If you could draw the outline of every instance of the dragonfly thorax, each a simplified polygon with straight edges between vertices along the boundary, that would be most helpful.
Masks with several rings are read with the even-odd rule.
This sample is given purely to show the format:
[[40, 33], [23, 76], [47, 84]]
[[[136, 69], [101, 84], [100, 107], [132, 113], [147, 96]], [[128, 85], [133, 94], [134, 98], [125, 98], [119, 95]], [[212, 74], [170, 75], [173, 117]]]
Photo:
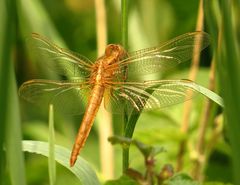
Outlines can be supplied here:
[[123, 59], [126, 55], [126, 51], [124, 49], [121, 45], [114, 44], [110, 44], [106, 47], [105, 52], [105, 56], [107, 60], [108, 65], [112, 64], [120, 60], [121, 59]]
[[118, 62], [124, 58], [125, 58], [127, 54], [125, 50], [124, 50], [122, 46], [113, 44], [109, 44], [111, 45], [108, 45], [105, 51], [105, 55], [101, 56], [103, 57], [98, 58], [94, 65], [94, 66], [92, 69], [91, 77], [90, 78], [90, 82], [93, 84], [103, 84], [107, 81], [111, 81], [112, 78], [113, 80], [115, 73], [116, 75], [116, 70], [118, 70]]

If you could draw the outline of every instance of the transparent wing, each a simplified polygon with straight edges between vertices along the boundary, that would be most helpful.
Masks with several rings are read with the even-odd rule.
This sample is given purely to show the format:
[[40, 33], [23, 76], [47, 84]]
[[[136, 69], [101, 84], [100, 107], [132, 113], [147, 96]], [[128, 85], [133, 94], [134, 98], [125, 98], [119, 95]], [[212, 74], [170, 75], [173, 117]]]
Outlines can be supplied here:
[[56, 45], [52, 43], [47, 39], [36, 33], [32, 33], [32, 37], [33, 39], [31, 42], [31, 46], [36, 49], [36, 54], [37, 52], [40, 56], [39, 60], [41, 60], [41, 63], [46, 62], [44, 64], [54, 71], [61, 75], [75, 77], [84, 77], [89, 76], [91, 69], [92, 62], [88, 59], [85, 57], [71, 51], [61, 48]]
[[122, 113], [124, 107], [129, 114], [133, 107], [137, 111], [146, 111], [169, 106], [183, 102], [190, 99], [197, 93], [199, 88], [197, 84], [191, 81], [187, 80], [162, 80], [158, 81], [149, 81], [141, 83], [137, 82], [125, 82], [111, 85], [106, 92], [105, 99], [105, 105], [106, 109], [111, 110], [116, 113]]
[[54, 105], [54, 109], [62, 113], [75, 115], [80, 114], [84, 112], [84, 108], [83, 106], [87, 101], [89, 93], [90, 86], [77, 80], [62, 81], [42, 80], [31, 80], [22, 84], [19, 90], [19, 95], [28, 101], [40, 105], [49, 105], [50, 103]]
[[121, 73], [121, 71], [127, 70], [129, 73], [136, 72], [143, 75], [159, 72], [163, 72], [170, 69], [175, 66], [192, 58], [192, 56], [196, 54], [197, 50], [193, 50], [195, 46], [200, 47], [200, 51], [207, 47], [210, 43], [210, 39], [208, 34], [204, 32], [194, 32], [190, 33], [187, 33], [177, 37], [169, 41], [162, 44], [161, 46], [144, 49], [130, 53], [129, 52], [129, 57], [121, 61], [119, 61], [118, 65], [113, 65], [112, 68], [116, 68], [116, 73]]

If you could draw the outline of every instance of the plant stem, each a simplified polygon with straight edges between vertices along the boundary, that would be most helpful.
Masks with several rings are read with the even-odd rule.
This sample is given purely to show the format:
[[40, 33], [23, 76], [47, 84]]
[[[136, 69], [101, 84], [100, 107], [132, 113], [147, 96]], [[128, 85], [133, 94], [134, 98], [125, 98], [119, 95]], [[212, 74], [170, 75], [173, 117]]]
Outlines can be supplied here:
[[[136, 112], [134, 109], [133, 112], [134, 113], [129, 116], [129, 119], [126, 123], [125, 121], [124, 137], [131, 138], [132, 138], [133, 133], [135, 128], [136, 123], [141, 113], [142, 112]], [[129, 148], [123, 148], [123, 172], [126, 172], [129, 166]]]
[[101, 56], [103, 54], [107, 44], [107, 33], [106, 16], [106, 12], [105, 7], [104, 0], [95, 0], [95, 4], [96, 18], [96, 23], [97, 41], [97, 52], [98, 56]]
[[[204, 166], [206, 161], [205, 162], [206, 157], [204, 156], [205, 152], [205, 143], [204, 141], [206, 133], [207, 127], [207, 125], [209, 121], [212, 105], [212, 101], [208, 99], [206, 99], [206, 100], [203, 113], [202, 114], [200, 124], [199, 122], [198, 137], [196, 147], [196, 153], [198, 157], [193, 163], [192, 176], [194, 179], [201, 180], [203, 179], [203, 174], [202, 174]], [[212, 60], [209, 77], [209, 85], [208, 89], [214, 91], [215, 85], [215, 56], [213, 60]]]
[[128, 47], [128, 0], [121, 0], [121, 27], [122, 41], [122, 45], [127, 51]]
[[[103, 177], [111, 180], [114, 176], [114, 155], [113, 148], [111, 144], [107, 142], [107, 138], [113, 134], [112, 123], [112, 118], [111, 114], [104, 109], [103, 103], [102, 103], [99, 110], [99, 114], [97, 115], [101, 115], [98, 117], [99, 123], [98, 130], [100, 146], [101, 169]], [[97, 41], [98, 55], [99, 56], [101, 56], [104, 52], [107, 42], [107, 34], [106, 13], [104, 1], [104, 0], [95, 0], [96, 16]]]
[[[188, 79], [194, 81], [196, 77], [198, 71], [200, 58], [200, 44], [196, 44], [194, 48], [194, 52], [192, 53], [198, 53], [193, 56], [193, 58], [192, 63]], [[189, 120], [191, 112], [192, 103], [191, 99], [190, 101], [186, 101], [184, 104], [183, 118], [182, 123], [181, 132], [185, 134], [187, 133], [189, 126]], [[176, 170], [179, 171], [183, 168], [183, 157], [185, 152], [186, 142], [187, 141], [182, 141], [182, 143], [180, 143], [180, 146], [177, 158]], [[203, 21], [204, 17], [203, 8], [203, 0], [200, 0], [199, 3], [198, 18], [196, 28], [197, 31], [199, 31], [203, 30]], [[190, 94], [189, 94], [190, 96], [192, 95]]]
[[49, 156], [48, 161], [49, 179], [50, 185], [55, 185], [56, 183], [56, 170], [55, 153], [55, 138], [54, 121], [54, 108], [52, 104], [50, 104], [49, 107], [49, 121], [48, 119], [49, 127], [49, 136], [48, 140], [49, 146]]
[[[122, 45], [125, 49], [126, 51], [128, 48], [128, 0], [121, 0], [121, 35]], [[127, 148], [123, 148], [122, 159], [122, 169], [123, 173], [128, 169], [129, 163], [129, 149]], [[127, 128], [126, 129], [128, 119], [127, 116], [128, 116], [126, 112], [124, 110], [123, 121], [123, 135], [126, 136]]]

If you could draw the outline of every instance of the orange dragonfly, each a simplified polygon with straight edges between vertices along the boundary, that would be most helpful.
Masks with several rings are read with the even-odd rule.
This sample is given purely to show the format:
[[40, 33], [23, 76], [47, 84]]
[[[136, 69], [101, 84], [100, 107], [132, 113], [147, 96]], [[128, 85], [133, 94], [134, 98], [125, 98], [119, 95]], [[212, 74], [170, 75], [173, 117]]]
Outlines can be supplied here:
[[[47, 102], [53, 104], [55, 109], [68, 113], [77, 114], [85, 113], [73, 147], [70, 159], [70, 166], [74, 166], [80, 151], [83, 147], [89, 134], [100, 105], [103, 100], [105, 108], [110, 109], [114, 112], [120, 112], [123, 108], [131, 110], [142, 111], [165, 107], [182, 102], [192, 97], [188, 92], [197, 92], [198, 85], [191, 81], [187, 80], [153, 80], [147, 81], [135, 80], [131, 80], [127, 77], [132, 74], [137, 75], [145, 75], [162, 72], [190, 59], [195, 53], [194, 47], [197, 45], [202, 50], [209, 45], [209, 34], [202, 32], [193, 32], [184, 34], [164, 43], [158, 47], [147, 48], [137, 51], [131, 53], [127, 53], [122, 46], [113, 44], [107, 46], [104, 54], [94, 62], [80, 55], [59, 47], [40, 35], [35, 33], [31, 34], [38, 47], [41, 51], [49, 56], [49, 60], [43, 61], [49, 67], [56, 71], [60, 74], [68, 77], [68, 80], [59, 81], [55, 80], [50, 80], [36, 79], [28, 81], [22, 84], [19, 90], [20, 96], [31, 102], [43, 102], [47, 97]], [[82, 102], [86, 102], [86, 108], [83, 109]]]

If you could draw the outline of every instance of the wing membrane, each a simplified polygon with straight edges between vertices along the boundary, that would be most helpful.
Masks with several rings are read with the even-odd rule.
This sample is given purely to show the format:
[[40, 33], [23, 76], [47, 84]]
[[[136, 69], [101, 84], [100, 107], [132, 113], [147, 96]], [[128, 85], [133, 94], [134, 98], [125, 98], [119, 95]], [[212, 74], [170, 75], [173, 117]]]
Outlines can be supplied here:
[[[170, 69], [179, 64], [188, 60], [199, 51], [195, 51], [193, 47], [200, 47], [200, 50], [202, 50], [208, 46], [210, 42], [210, 39], [208, 34], [204, 32], [194, 32], [190, 33], [187, 33], [177, 37], [165, 43], [158, 47], [154, 47], [140, 50], [132, 53], [129, 53], [129, 57], [119, 62], [118, 66], [121, 70], [125, 70], [123, 68], [127, 66], [127, 69], [129, 73], [135, 72], [144, 75], [159, 72], [163, 72]], [[119, 73], [118, 69], [116, 73]]]
[[61, 75], [75, 77], [84, 77], [89, 76], [91, 70], [90, 68], [92, 64], [90, 60], [85, 57], [71, 51], [61, 48], [47, 40], [47, 39], [38, 34], [34, 33], [33, 32], [32, 37], [34, 39], [32, 42], [32, 47], [33, 47], [38, 50], [36, 52], [41, 56], [40, 60], [46, 64], [50, 69], [56, 72]]
[[21, 97], [30, 102], [41, 105], [46, 105], [50, 104], [50, 103], [54, 105], [54, 109], [63, 113], [68, 114], [72, 114], [76, 115], [84, 112], [83, 104], [86, 103], [90, 88], [90, 86], [80, 82], [76, 80], [63, 81], [41, 80], [32, 80], [26, 82], [22, 84], [19, 90], [19, 93]]
[[[117, 112], [122, 109], [122, 102], [130, 110], [132, 106], [136, 111], [149, 110], [165, 107], [182, 102], [192, 97], [198, 86], [194, 83], [187, 80], [165, 80], [141, 82], [124, 82], [127, 76], [122, 72], [137, 72], [143, 75], [167, 70], [178, 64], [188, 60], [200, 50], [196, 51], [193, 49], [198, 46], [201, 50], [209, 45], [209, 34], [202, 32], [195, 32], [182, 35], [167, 42], [158, 47], [149, 48], [130, 53], [127, 58], [108, 66], [108, 70], [113, 72], [115, 75], [111, 81], [106, 81], [105, 104], [106, 107], [110, 107]], [[42, 102], [42, 99], [47, 100], [47, 103], [53, 103], [57, 109], [64, 109], [64, 111], [76, 114], [83, 112], [83, 109], [80, 108], [81, 102], [86, 102], [86, 98], [91, 87], [86, 83], [78, 81], [65, 81], [61, 82], [46, 80], [33, 80], [23, 84], [20, 89], [20, 94], [26, 99], [33, 102]], [[37, 48], [40, 49], [51, 58], [45, 61], [61, 74], [76, 77], [82, 76], [89, 77], [91, 72], [92, 62], [86, 58], [81, 56], [79, 57], [71, 52], [60, 48], [46, 39], [37, 34], [33, 34], [33, 38], [37, 41]]]
[[[123, 105], [129, 113], [133, 107], [137, 112], [152, 110], [158, 108], [162, 108], [166, 107], [183, 102], [192, 98], [198, 91], [198, 85], [191, 81], [187, 80], [161, 80], [159, 81], [147, 81], [142, 83], [134, 82], [129, 82], [116, 84], [112, 85], [112, 90], [108, 93], [110, 94], [108, 101], [106, 101], [105, 106], [107, 109], [111, 109], [115, 112], [121, 112], [123, 109]], [[110, 87], [109, 90], [110, 91]]]

